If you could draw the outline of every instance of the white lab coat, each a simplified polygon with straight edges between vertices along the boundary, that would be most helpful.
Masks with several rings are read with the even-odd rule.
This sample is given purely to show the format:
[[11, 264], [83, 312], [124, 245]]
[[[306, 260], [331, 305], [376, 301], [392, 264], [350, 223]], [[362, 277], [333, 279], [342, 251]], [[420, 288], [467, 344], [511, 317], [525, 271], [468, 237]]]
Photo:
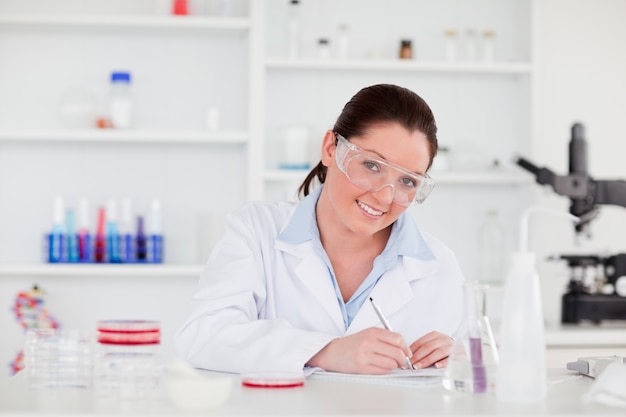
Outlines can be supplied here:
[[[197, 293], [193, 296], [189, 317], [174, 338], [178, 354], [193, 366], [199, 368], [238, 373], [272, 371], [301, 372], [306, 362], [333, 339], [374, 326], [382, 327], [372, 307], [366, 302], [346, 330], [331, 277], [325, 262], [315, 253], [311, 241], [295, 244], [289, 244], [276, 238], [294, 213], [295, 203], [279, 202], [254, 202], [229, 215], [226, 220], [224, 236], [216, 245], [201, 276]], [[397, 265], [381, 277], [370, 294], [386, 315], [394, 331], [402, 334], [408, 344], [430, 331], [437, 331], [456, 337], [462, 325], [463, 310], [462, 289], [463, 276], [453, 253], [441, 241], [423, 233], [424, 239], [436, 259], [426, 261], [406, 256], [400, 257]]]

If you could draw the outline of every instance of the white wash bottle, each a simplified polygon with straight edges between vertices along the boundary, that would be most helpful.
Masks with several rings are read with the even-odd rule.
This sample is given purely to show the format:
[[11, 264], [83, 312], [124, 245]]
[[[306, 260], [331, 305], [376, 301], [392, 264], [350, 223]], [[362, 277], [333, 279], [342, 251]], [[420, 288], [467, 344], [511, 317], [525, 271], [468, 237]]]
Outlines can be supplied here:
[[498, 400], [507, 402], [528, 403], [540, 401], [545, 398], [547, 387], [547, 372], [546, 374], [544, 320], [539, 279], [535, 266], [535, 254], [528, 251], [528, 226], [530, 214], [540, 211], [567, 217], [577, 222], [578, 218], [568, 213], [537, 207], [529, 207], [523, 213], [520, 226], [520, 251], [512, 253], [512, 263], [505, 282], [499, 346], [500, 360], [496, 380], [496, 395]]

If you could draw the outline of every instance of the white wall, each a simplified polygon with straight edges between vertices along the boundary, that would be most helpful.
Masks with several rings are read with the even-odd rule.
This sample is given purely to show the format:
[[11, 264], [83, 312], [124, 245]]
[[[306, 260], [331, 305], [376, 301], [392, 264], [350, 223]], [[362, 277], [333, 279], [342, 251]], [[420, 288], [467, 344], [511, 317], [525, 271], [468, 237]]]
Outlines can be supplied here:
[[[568, 145], [571, 125], [575, 122], [584, 123], [587, 132], [589, 173], [596, 179], [626, 179], [626, 165], [623, 160], [626, 149], [626, 133], [623, 122], [626, 112], [626, 33], [626, 0], [541, 0], [537, 2], [539, 12], [539, 37], [537, 41], [538, 74], [537, 78], [536, 115], [537, 119], [532, 158], [537, 165], [548, 167], [561, 175], [568, 172]], [[531, 222], [531, 247], [541, 259], [552, 253], [596, 253], [603, 250], [612, 253], [626, 251], [626, 209], [613, 206], [602, 206], [600, 217], [592, 223], [592, 239], [583, 241], [579, 246], [574, 245], [573, 228], [565, 222], [548, 217], [538, 217]], [[560, 321], [560, 296], [566, 287], [568, 271], [564, 263], [540, 261], [539, 268], [544, 288], [544, 307], [547, 318], [551, 323]], [[569, 199], [554, 194], [551, 189], [542, 190], [538, 185], [538, 203], [567, 211], [569, 206]]]

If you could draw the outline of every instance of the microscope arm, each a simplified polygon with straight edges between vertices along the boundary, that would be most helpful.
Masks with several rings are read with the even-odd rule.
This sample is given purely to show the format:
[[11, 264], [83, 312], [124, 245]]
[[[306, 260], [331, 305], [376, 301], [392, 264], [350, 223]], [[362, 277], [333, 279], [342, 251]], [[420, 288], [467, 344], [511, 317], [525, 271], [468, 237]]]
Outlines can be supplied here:
[[601, 180], [596, 182], [595, 204], [604, 204], [615, 205], [623, 207], [626, 207], [626, 181], [622, 180]]
[[571, 198], [582, 198], [594, 201], [596, 200], [596, 196], [590, 194], [594, 187], [590, 187], [590, 183], [594, 183], [592, 179], [582, 174], [572, 174], [565, 176], [561, 176], [557, 175], [552, 171], [547, 168], [539, 168], [531, 162], [521, 157], [517, 157], [515, 161], [519, 166], [534, 174], [536, 178], [536, 182], [543, 185], [550, 185], [557, 194]]
[[607, 199], [614, 198], [618, 196], [610, 196], [613, 191], [613, 185], [606, 190], [605, 181], [596, 182], [590, 177], [581, 173], [571, 173], [566, 176], [557, 175], [547, 168], [539, 168], [531, 162], [519, 156], [515, 161], [519, 166], [534, 174], [536, 178], [536, 182], [543, 185], [550, 185], [557, 194], [568, 197], [571, 201], [570, 208], [570, 213], [578, 217], [580, 221], [574, 226], [577, 233], [587, 232], [589, 223], [597, 216], [599, 211], [596, 205], [600, 204], [598, 200], [598, 188], [602, 190], [602, 197]]

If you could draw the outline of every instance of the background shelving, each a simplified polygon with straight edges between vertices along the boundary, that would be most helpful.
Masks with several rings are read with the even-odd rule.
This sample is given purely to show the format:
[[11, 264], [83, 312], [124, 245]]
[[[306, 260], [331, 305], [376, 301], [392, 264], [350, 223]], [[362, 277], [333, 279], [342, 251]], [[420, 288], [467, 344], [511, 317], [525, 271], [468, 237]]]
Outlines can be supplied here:
[[8, 26], [54, 28], [75, 28], [80, 30], [91, 29], [119, 29], [124, 28], [136, 30], [149, 29], [166, 29], [198, 30], [220, 32], [237, 32], [244, 35], [249, 28], [250, 22], [248, 18], [222, 17], [167, 16], [135, 16], [113, 15], [108, 16], [81, 14], [65, 14], [56, 16], [52, 15], [3, 14], [0, 18], [0, 25]]
[[0, 277], [89, 277], [126, 277], [130, 276], [151, 278], [158, 277], [183, 278], [184, 277], [197, 279], [202, 269], [202, 265], [175, 265], [171, 264], [163, 265], [115, 265], [93, 264], [2, 264], [0, 267]]
[[110, 143], [161, 143], [182, 144], [191, 143], [244, 145], [249, 141], [247, 132], [232, 132], [182, 131], [138, 130], [122, 131], [114, 129], [103, 129], [99, 130], [91, 129], [60, 129], [56, 130], [46, 129], [38, 130], [0, 130], [0, 142], [72, 142], [95, 143], [101, 142]]
[[320, 70], [353, 71], [374, 71], [378, 70], [419, 73], [434, 73], [443, 74], [447, 73], [458, 74], [476, 74], [527, 75], [531, 73], [532, 67], [529, 62], [497, 63], [464, 62], [426, 61], [399, 61], [398, 59], [388, 60], [358, 59], [342, 60], [300, 59], [296, 60], [284, 58], [273, 58], [266, 61], [267, 69], [278, 70]]

